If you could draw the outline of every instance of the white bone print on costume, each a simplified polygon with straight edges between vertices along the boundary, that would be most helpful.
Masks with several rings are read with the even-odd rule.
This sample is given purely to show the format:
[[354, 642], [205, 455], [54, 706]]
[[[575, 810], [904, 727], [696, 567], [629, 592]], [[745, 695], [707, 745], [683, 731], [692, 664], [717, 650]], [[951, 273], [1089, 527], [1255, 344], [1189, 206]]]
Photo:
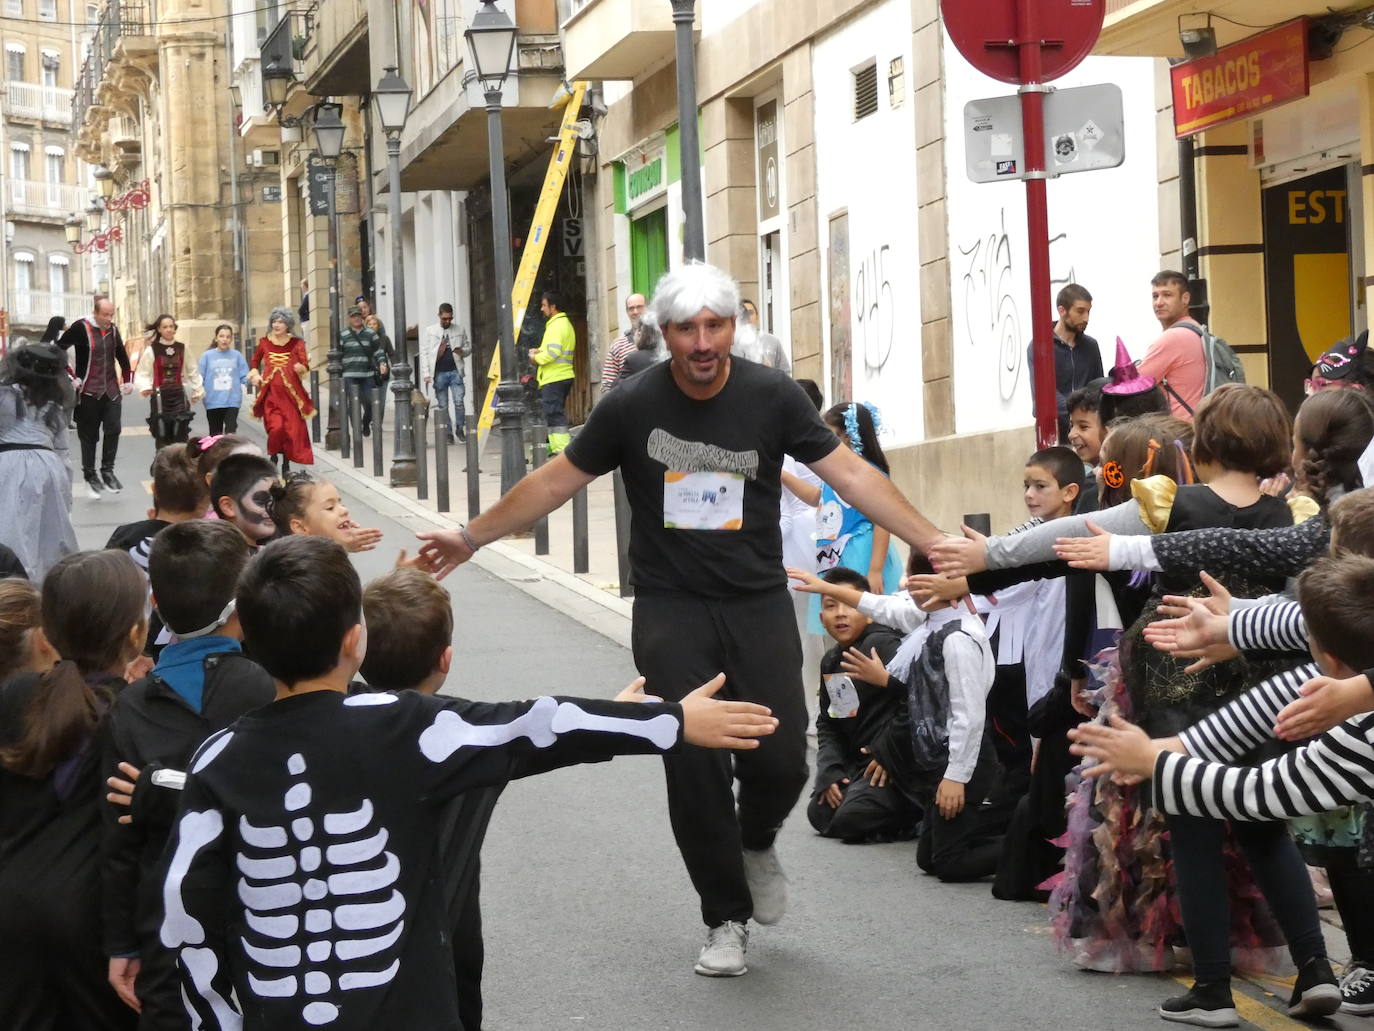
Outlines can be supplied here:
[[240, 940], [248, 963], [247, 980], [250, 991], [262, 998], [302, 999], [301, 1017], [307, 1026], [325, 1026], [338, 1018], [345, 991], [382, 987], [394, 980], [401, 964], [393, 949], [403, 934], [405, 901], [395, 887], [400, 878], [400, 860], [385, 848], [389, 832], [375, 824], [374, 806], [368, 799], [350, 812], [311, 814], [313, 794], [304, 757], [295, 753], [286, 763], [293, 780], [283, 797], [284, 826], [262, 827], [240, 820], [240, 838], [245, 850], [234, 857], [240, 877], [237, 887], [248, 931]]
[[558, 735], [580, 730], [623, 734], [643, 738], [664, 751], [676, 742], [680, 724], [677, 718], [667, 713], [645, 720], [591, 714], [571, 702], [559, 702], [551, 697], [541, 697], [523, 714], [507, 724], [471, 724], [451, 709], [440, 710], [431, 725], [422, 732], [419, 741], [422, 754], [432, 762], [443, 762], [463, 747], [495, 747], [526, 736], [535, 747], [547, 748], [557, 740]]

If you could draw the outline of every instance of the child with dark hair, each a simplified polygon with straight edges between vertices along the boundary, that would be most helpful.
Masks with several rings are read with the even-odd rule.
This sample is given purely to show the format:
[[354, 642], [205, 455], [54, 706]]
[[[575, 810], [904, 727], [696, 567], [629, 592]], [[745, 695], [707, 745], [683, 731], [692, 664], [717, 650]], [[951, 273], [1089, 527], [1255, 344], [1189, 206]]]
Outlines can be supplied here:
[[41, 632], [41, 597], [38, 587], [21, 578], [0, 578], [0, 685], [14, 675], [27, 672], [40, 673], [51, 668], [59, 659]]
[[125, 686], [122, 674], [143, 643], [146, 596], [145, 580], [128, 556], [114, 550], [76, 553], [55, 564], [42, 583], [41, 632], [62, 659], [47, 672], [13, 675], [0, 688], [0, 877], [0, 1027], [19, 1028], [133, 1029], [138, 1019], [118, 998], [106, 980], [106, 959], [100, 946], [100, 773], [96, 743], [112, 701]]
[[434, 866], [436, 821], [443, 803], [466, 790], [502, 784], [525, 760], [545, 769], [622, 754], [672, 752], [685, 740], [700, 746], [746, 750], [777, 726], [767, 709], [749, 703], [714, 701], [722, 676], [675, 704], [545, 698], [513, 703], [479, 703], [409, 692], [346, 695], [368, 647], [361, 585], [345, 551], [332, 541], [295, 535], [268, 545], [254, 558], [240, 580], [236, 604], [248, 648], [276, 682], [276, 701], [209, 739], [193, 759], [169, 853], [161, 941], [176, 952], [189, 1014], [204, 1026], [252, 1031], [328, 1024], [339, 1031], [390, 1026], [419, 1030], [458, 1027], [447, 910]]
[[251, 545], [259, 546], [273, 537], [277, 530], [272, 514], [272, 488], [278, 484], [277, 470], [273, 463], [260, 455], [232, 454], [217, 465], [210, 483], [210, 501], [212, 511], [217, 518], [230, 522], [241, 531]]
[[[903, 738], [910, 734], [904, 694], [867, 679], [861, 670], [885, 670], [902, 641], [898, 632], [872, 620], [833, 594], [822, 594], [820, 620], [835, 644], [821, 659], [818, 708], [816, 778], [806, 815], [819, 834], [852, 843], [911, 838], [921, 813], [900, 784], [907, 770], [898, 768], [908, 748]], [[820, 575], [824, 583], [867, 593], [870, 585], [860, 573], [838, 566]]]
[[247, 454], [263, 456], [262, 449], [248, 439], [231, 432], [194, 439], [187, 444], [187, 451], [196, 465], [198, 473], [208, 488], [215, 470], [224, 459], [232, 455]]
[[[154, 538], [147, 560], [155, 610], [174, 641], [162, 649], [152, 672], [124, 689], [111, 711], [103, 749], [103, 768], [111, 773], [123, 762], [140, 771], [137, 780], [159, 785], [165, 771], [185, 771], [194, 752], [205, 739], [245, 713], [273, 701], [275, 690], [266, 672], [242, 654], [240, 625], [234, 610], [234, 591], [252, 552], [243, 535], [225, 521], [192, 520], [169, 526]], [[113, 806], [105, 806], [103, 839], [104, 940], [111, 984], [129, 1006], [141, 1012], [144, 1029], [185, 1027], [174, 957], [156, 941], [162, 912], [157, 865], [175, 818], [175, 793], [145, 790], [133, 793], [136, 806], [128, 823], [121, 823]]]
[[1098, 503], [1097, 471], [1100, 461], [1100, 452], [1106, 429], [1101, 417], [1102, 387], [1106, 380], [1092, 382], [1069, 395], [1066, 403], [1069, 422], [1068, 443], [1087, 469], [1081, 490], [1074, 509], [1075, 514], [1095, 511]]

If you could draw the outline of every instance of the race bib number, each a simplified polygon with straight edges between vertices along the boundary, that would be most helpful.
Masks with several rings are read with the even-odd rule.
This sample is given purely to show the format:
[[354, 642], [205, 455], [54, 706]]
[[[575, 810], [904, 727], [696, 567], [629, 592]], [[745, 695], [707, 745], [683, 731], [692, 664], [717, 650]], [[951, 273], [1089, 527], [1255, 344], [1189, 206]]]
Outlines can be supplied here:
[[664, 527], [672, 529], [699, 530], [740, 530], [743, 526], [745, 476], [740, 474], [721, 472], [682, 473], [669, 471], [664, 473]]
[[852, 718], [857, 715], [859, 708], [859, 698], [856, 686], [848, 674], [834, 673], [824, 675], [825, 684], [830, 701], [828, 716], [839, 719]]

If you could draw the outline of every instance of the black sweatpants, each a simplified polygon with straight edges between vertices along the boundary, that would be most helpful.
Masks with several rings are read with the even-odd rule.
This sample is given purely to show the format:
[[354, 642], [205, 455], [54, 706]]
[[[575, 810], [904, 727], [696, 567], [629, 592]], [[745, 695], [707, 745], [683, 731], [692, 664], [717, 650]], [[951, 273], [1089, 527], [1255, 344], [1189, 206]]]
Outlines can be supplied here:
[[112, 397], [96, 397], [82, 394], [79, 399], [74, 414], [81, 451], [83, 476], [90, 477], [96, 472], [95, 457], [96, 446], [103, 430], [103, 436], [100, 472], [112, 472], [114, 468], [122, 426], [122, 396], [117, 394]]
[[[807, 784], [806, 731], [808, 719], [801, 677], [801, 649], [791, 600], [785, 587], [721, 600], [686, 594], [638, 593], [634, 601], [632, 643], [636, 666], [647, 679], [646, 692], [676, 702], [723, 671], [728, 679], [717, 697], [766, 704], [779, 721], [778, 729], [755, 749], [732, 752], [685, 745], [679, 754], [664, 757], [670, 818], [677, 843], [701, 903], [702, 918], [709, 927], [730, 920], [745, 922], [752, 914], [752, 898], [744, 875], [742, 849], [768, 849]], [[733, 787], [738, 779], [738, 802]]]
[[1374, 963], [1374, 870], [1363, 869], [1358, 865], [1358, 849], [1329, 847], [1323, 850], [1324, 865], [1337, 909], [1340, 915], [1353, 961], [1357, 960], [1367, 967]]
[[[1184, 929], [1192, 955], [1195, 981], [1205, 983], [1228, 980], [1231, 974], [1230, 903], [1223, 857], [1224, 821], [1194, 816], [1169, 814], [1166, 819]], [[1236, 821], [1230, 823], [1236, 842], [1247, 859], [1256, 882], [1285, 937], [1295, 964], [1300, 967], [1307, 961], [1326, 952], [1311, 885], [1304, 862], [1285, 824]]]
[[239, 412], [238, 408], [227, 407], [223, 408], [206, 409], [208, 435], [232, 434], [237, 432], [237, 425]]
[[825, 789], [812, 791], [807, 808], [807, 817], [813, 828], [824, 837], [838, 838], [847, 842], [859, 842], [878, 835], [908, 837], [922, 814], [920, 808], [891, 781], [883, 787], [875, 787], [863, 774], [869, 763], [866, 759], [844, 771], [849, 783], [844, 789], [840, 807], [832, 808], [821, 799]]
[[962, 882], [979, 880], [995, 873], [1001, 849], [1002, 835], [989, 830], [981, 805], [1001, 773], [991, 741], [985, 737], [974, 772], [965, 786], [964, 808], [952, 819], [944, 819], [935, 803], [936, 792], [943, 777], [943, 770], [923, 774], [911, 792], [924, 811], [921, 832], [917, 842], [916, 862], [919, 869], [946, 882]]

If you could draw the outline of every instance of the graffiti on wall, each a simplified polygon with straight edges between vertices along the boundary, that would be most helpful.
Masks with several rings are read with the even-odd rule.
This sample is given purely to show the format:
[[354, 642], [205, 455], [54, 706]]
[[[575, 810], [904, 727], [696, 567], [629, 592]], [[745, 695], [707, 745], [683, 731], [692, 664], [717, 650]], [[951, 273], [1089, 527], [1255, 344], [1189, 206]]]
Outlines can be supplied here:
[[1011, 245], [1006, 229], [1006, 210], [1001, 209], [998, 229], [959, 246], [961, 280], [955, 289], [962, 300], [968, 350], [994, 358], [1000, 397], [1005, 402], [1012, 398], [1024, 364], [1025, 340], [1020, 312], [1015, 293], [1017, 287]]
[[874, 248], [860, 263], [855, 275], [853, 312], [857, 328], [858, 341], [861, 345], [865, 370], [869, 373], [878, 373], [883, 370], [892, 354], [896, 333], [896, 320], [895, 299], [888, 271], [889, 255], [893, 248], [889, 243]]

